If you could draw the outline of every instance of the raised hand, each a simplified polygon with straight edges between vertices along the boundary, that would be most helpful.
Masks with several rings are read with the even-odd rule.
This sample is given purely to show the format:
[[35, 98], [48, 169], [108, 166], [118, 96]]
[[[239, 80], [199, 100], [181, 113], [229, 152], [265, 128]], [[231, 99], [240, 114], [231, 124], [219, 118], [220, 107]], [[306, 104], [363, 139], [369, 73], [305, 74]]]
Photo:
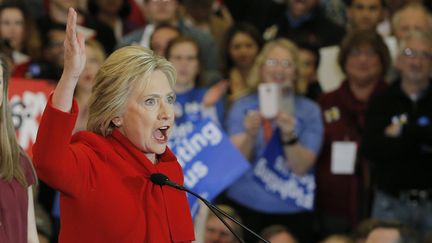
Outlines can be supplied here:
[[67, 25], [66, 30], [66, 38], [64, 41], [64, 68], [63, 75], [64, 75], [70, 78], [78, 80], [79, 77], [83, 70], [85, 66], [86, 59], [85, 52], [85, 40], [82, 34], [76, 32], [77, 13], [73, 8], [69, 8]]
[[64, 41], [64, 67], [62, 76], [53, 94], [52, 103], [53, 107], [61, 110], [67, 112], [71, 110], [74, 91], [80, 75], [84, 69], [86, 60], [85, 51], [85, 43], [84, 36], [76, 32], [77, 12], [72, 8], [70, 8], [68, 14], [68, 20], [66, 30], [66, 37]]
[[209, 107], [215, 105], [223, 96], [226, 92], [228, 88], [228, 81], [226, 80], [222, 80], [217, 83], [209, 88], [209, 89], [206, 93], [203, 100], [203, 104], [205, 107]]

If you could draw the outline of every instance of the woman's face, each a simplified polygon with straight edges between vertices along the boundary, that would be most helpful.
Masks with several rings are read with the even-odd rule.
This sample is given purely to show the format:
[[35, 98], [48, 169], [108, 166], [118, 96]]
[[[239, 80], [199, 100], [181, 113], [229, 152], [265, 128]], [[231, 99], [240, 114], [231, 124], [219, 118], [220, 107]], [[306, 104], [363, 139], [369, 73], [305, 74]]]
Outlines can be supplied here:
[[268, 52], [267, 58], [264, 61], [261, 68], [261, 74], [262, 82], [271, 83], [278, 83], [284, 86], [292, 86], [295, 78], [296, 73], [296, 69], [293, 57], [291, 53], [286, 49], [280, 46], [276, 46]]
[[169, 42], [179, 36], [179, 32], [174, 30], [175, 29], [167, 28], [161, 28], [153, 32], [153, 33], [150, 40], [151, 44], [150, 45], [152, 49], [157, 55], [161, 56], [165, 56], [165, 51], [167, 46]]
[[378, 54], [369, 44], [365, 44], [354, 48], [349, 52], [346, 61], [345, 65], [346, 75], [349, 82], [355, 82], [358, 84], [363, 84], [371, 82], [376, 81], [380, 78], [382, 71], [382, 65]]
[[176, 14], [178, 9], [178, 4], [177, 0], [150, 0], [146, 1], [142, 1], [145, 2], [145, 8], [146, 18], [150, 21], [148, 22], [153, 22], [157, 24], [160, 23], [167, 22], [171, 22], [176, 18]]
[[244, 33], [240, 32], [235, 34], [229, 45], [229, 52], [234, 65], [240, 68], [250, 68], [253, 64], [258, 52], [258, 46], [256, 42], [248, 35]]
[[62, 67], [64, 63], [64, 49], [63, 44], [64, 40], [66, 37], [66, 30], [52, 29], [48, 30], [47, 37], [48, 37], [48, 41], [49, 43], [47, 48], [43, 52], [45, 60], [54, 65]]
[[316, 81], [317, 77], [317, 67], [315, 66], [317, 57], [315, 56], [313, 52], [307, 49], [300, 49], [299, 52], [299, 59], [302, 65], [301, 64], [300, 72], [300, 76], [306, 80], [311, 81]]
[[134, 88], [128, 99], [125, 112], [120, 117], [119, 131], [126, 137], [139, 149], [146, 154], [148, 158], [157, 154], [162, 154], [166, 149], [169, 134], [173, 125], [174, 119], [174, 114], [175, 94], [165, 74], [161, 71], [157, 70], [150, 74], [148, 82], [145, 86], [144, 90], [139, 88]]
[[84, 90], [86, 92], [91, 92], [91, 91], [93, 84], [93, 80], [97, 73], [102, 63], [99, 59], [95, 50], [94, 47], [88, 46], [86, 48], [86, 54], [87, 58], [86, 62], [85, 67], [81, 75], [77, 85], [79, 86], [80, 90]]
[[193, 85], [195, 81], [196, 76], [198, 75], [199, 69], [198, 52], [197, 48], [193, 43], [189, 42], [182, 42], [174, 45], [171, 49], [169, 55], [169, 60], [174, 66], [177, 72], [177, 80], [176, 85], [187, 86]]
[[25, 20], [23, 14], [19, 9], [15, 8], [5, 8], [0, 14], [0, 34], [1, 38], [9, 40], [12, 47], [16, 50], [22, 50], [22, 45], [24, 38]]

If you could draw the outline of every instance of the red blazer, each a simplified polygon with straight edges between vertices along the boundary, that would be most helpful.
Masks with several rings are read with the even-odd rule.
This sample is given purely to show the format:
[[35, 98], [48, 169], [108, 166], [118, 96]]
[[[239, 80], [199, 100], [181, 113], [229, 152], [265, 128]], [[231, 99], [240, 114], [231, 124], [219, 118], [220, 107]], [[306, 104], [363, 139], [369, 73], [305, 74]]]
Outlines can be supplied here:
[[160, 163], [152, 164], [131, 142], [118, 131], [114, 129], [112, 135], [105, 137], [86, 131], [77, 133], [71, 138], [72, 131], [76, 120], [78, 109], [75, 101], [70, 113], [63, 112], [52, 107], [49, 101], [43, 115], [35, 144], [33, 148], [34, 164], [39, 177], [48, 184], [60, 191], [61, 227], [59, 242], [63, 243], [90, 242], [95, 243], [100, 242], [131, 243], [138, 242], [154, 243], [189, 242], [194, 239], [193, 225], [185, 193], [171, 188], [154, 185], [148, 178], [152, 173], [161, 172], [177, 183], [183, 184], [183, 176], [181, 168], [174, 155], [168, 148], [160, 157]]

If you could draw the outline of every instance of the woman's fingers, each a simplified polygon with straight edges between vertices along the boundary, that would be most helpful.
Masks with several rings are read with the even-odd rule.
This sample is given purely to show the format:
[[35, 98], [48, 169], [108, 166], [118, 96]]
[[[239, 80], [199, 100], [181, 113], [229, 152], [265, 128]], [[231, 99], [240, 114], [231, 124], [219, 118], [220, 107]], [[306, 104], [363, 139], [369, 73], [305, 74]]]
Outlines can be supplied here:
[[220, 81], [216, 84], [210, 87], [206, 94], [205, 95], [203, 101], [204, 106], [206, 107], [210, 106], [215, 105], [226, 92], [228, 85], [227, 81], [225, 80], [221, 81]]
[[82, 71], [84, 67], [85, 63], [85, 39], [83, 33], [77, 33], [77, 12], [73, 8], [69, 8], [66, 30], [66, 35], [64, 43], [64, 68], [63, 72], [65, 75], [74, 79], [78, 78]]
[[75, 44], [76, 36], [76, 26], [77, 14], [76, 12], [73, 8], [69, 8], [67, 24], [66, 29], [66, 40], [67, 40], [73, 45]]
[[79, 46], [80, 48], [80, 50], [84, 50], [85, 48], [85, 37], [82, 33], [78, 33], [77, 37]]

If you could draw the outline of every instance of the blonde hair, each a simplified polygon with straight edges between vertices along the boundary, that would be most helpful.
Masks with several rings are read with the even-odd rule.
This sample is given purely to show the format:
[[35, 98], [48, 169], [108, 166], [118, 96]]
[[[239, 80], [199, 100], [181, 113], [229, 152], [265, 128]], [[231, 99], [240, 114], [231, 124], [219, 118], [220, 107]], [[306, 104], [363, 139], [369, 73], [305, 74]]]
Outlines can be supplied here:
[[299, 66], [300, 68], [299, 52], [297, 47], [294, 43], [287, 39], [283, 38], [280, 38], [275, 40], [267, 42], [257, 57], [253, 66], [250, 73], [249, 77], [246, 82], [248, 87], [249, 92], [255, 92], [260, 82], [262, 82], [261, 69], [269, 54], [274, 48], [279, 47], [286, 49], [292, 56], [295, 69], [295, 77], [293, 81], [296, 90], [298, 89], [297, 85], [297, 80], [299, 76]]
[[104, 62], [96, 75], [91, 97], [89, 103], [89, 118], [87, 126], [87, 130], [106, 136], [110, 135], [114, 126], [111, 122], [113, 118], [120, 116], [124, 112], [128, 98], [134, 89], [144, 89], [149, 82], [154, 81], [149, 79], [149, 75], [158, 70], [165, 74], [172, 88], [176, 80], [176, 72], [173, 66], [165, 58], [155, 55], [150, 49], [134, 45], [121, 48], [112, 53]]
[[6, 181], [10, 181], [15, 178], [23, 187], [27, 187], [28, 183], [23, 173], [20, 163], [20, 156], [21, 150], [17, 142], [16, 137], [15, 131], [12, 120], [11, 115], [11, 110], [8, 104], [8, 92], [9, 70], [7, 62], [5, 57], [0, 54], [0, 63], [3, 73], [2, 77], [3, 79], [2, 102], [0, 107], [0, 111], [1, 115], [0, 122], [0, 178]]

